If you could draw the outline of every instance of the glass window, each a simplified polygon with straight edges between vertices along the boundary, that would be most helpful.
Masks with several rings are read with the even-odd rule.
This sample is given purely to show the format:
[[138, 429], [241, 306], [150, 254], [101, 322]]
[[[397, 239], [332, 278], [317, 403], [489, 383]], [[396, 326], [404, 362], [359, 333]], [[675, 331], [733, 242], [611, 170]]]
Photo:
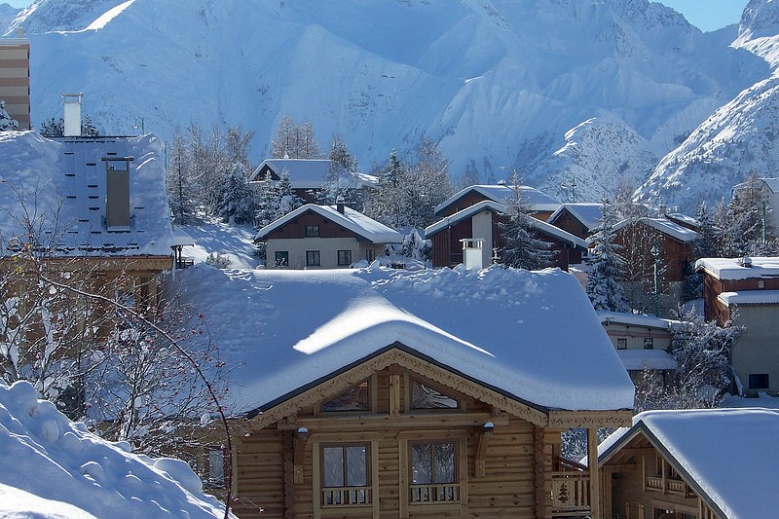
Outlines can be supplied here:
[[319, 237], [320, 235], [320, 229], [319, 225], [306, 225], [305, 228], [305, 237]]
[[306, 266], [320, 266], [320, 251], [316, 250], [311, 251], [306, 251]]
[[289, 267], [289, 251], [276, 251], [274, 261], [276, 267]]
[[351, 388], [345, 392], [331, 400], [321, 405], [321, 410], [325, 412], [339, 412], [370, 411], [370, 383], [366, 380], [361, 383]]
[[339, 266], [346, 266], [351, 265], [352, 261], [352, 250], [337, 250], [337, 260]]
[[618, 338], [617, 341], [617, 349], [619, 350], [623, 350], [627, 349], [627, 339], [625, 338]]
[[749, 389], [769, 389], [769, 374], [749, 374]]
[[418, 381], [411, 379], [411, 409], [459, 409], [459, 404], [458, 400]]
[[322, 504], [326, 506], [357, 505], [367, 505], [371, 503], [371, 493], [369, 481], [370, 475], [370, 449], [369, 444], [352, 444], [348, 445], [326, 445], [321, 448], [322, 472]]
[[411, 475], [410, 501], [416, 503], [454, 502], [459, 501], [459, 487], [457, 483], [457, 443], [450, 441], [443, 441], [439, 442], [417, 442], [410, 444], [410, 462]]
[[653, 349], [653, 338], [644, 338], [644, 349]]
[[214, 484], [223, 484], [225, 475], [224, 458], [224, 452], [221, 450], [210, 450], [208, 453], [208, 463], [209, 483]]

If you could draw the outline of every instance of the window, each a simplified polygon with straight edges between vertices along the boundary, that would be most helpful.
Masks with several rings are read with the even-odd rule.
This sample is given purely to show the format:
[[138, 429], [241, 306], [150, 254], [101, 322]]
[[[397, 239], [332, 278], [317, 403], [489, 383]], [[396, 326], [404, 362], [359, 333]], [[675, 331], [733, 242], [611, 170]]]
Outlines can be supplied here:
[[305, 228], [305, 237], [319, 237], [320, 235], [320, 227], [317, 225], [306, 225]]
[[436, 389], [416, 380], [412, 379], [410, 383], [411, 389], [411, 409], [459, 409], [459, 404], [458, 400]]
[[274, 261], [275, 267], [289, 267], [289, 251], [276, 251]]
[[213, 485], [221, 485], [224, 483], [225, 473], [225, 463], [224, 452], [221, 450], [208, 450], [208, 484]]
[[460, 502], [460, 490], [457, 477], [457, 443], [452, 441], [441, 441], [439, 442], [415, 442], [410, 444], [410, 491], [409, 502], [414, 503], [449, 503]]
[[627, 339], [625, 338], [618, 338], [617, 341], [617, 349], [620, 350], [626, 350], [627, 348]]
[[316, 250], [306, 251], [306, 266], [320, 266], [320, 251]]
[[653, 338], [644, 338], [644, 349], [653, 349]]
[[339, 266], [346, 266], [351, 265], [352, 261], [352, 250], [337, 250], [337, 261]]
[[366, 249], [365, 258], [368, 262], [372, 262], [374, 259], [374, 253], [373, 249]]
[[749, 374], [749, 389], [769, 389], [769, 374]]
[[350, 444], [348, 445], [324, 445], [321, 450], [321, 465], [322, 469], [321, 480], [322, 484], [321, 505], [326, 506], [340, 506], [349, 505], [353, 506], [370, 505], [372, 501], [372, 493], [370, 483], [370, 444]]
[[326, 412], [343, 412], [366, 411], [370, 411], [370, 385], [368, 380], [366, 380], [353, 387], [329, 401], [321, 405], [321, 411]]

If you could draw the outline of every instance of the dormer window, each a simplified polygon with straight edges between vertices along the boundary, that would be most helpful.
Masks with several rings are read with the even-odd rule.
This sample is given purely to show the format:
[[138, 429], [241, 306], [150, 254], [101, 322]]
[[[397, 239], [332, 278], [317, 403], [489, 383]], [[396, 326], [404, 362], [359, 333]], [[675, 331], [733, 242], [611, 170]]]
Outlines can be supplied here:
[[106, 227], [110, 230], [127, 230], [130, 226], [130, 162], [134, 160], [133, 157], [105, 157], [101, 160], [106, 163], [106, 187], [105, 210]]

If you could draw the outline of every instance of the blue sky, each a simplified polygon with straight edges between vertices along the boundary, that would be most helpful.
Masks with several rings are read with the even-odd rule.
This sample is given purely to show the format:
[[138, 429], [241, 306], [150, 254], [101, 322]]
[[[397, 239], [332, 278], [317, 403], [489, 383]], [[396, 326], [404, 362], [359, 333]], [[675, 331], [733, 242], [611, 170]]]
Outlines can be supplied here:
[[[683, 14], [688, 21], [705, 32], [718, 29], [730, 24], [738, 23], [744, 8], [749, 0], [655, 0], [670, 7]], [[24, 7], [30, 4], [33, 0], [4, 0], [15, 7]]]

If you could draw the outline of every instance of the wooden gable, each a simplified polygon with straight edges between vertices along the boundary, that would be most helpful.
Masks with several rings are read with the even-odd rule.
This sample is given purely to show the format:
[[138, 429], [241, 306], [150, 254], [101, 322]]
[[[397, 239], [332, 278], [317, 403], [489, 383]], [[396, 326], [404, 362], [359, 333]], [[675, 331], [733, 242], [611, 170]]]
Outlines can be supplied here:
[[286, 223], [268, 234], [265, 239], [267, 240], [278, 239], [299, 239], [309, 237], [307, 234], [307, 228], [316, 227], [316, 237], [321, 238], [353, 238], [357, 240], [365, 240], [354, 232], [339, 225], [322, 215], [311, 210], [307, 210], [298, 217]]
[[[308, 518], [353, 517], [471, 517], [496, 518], [511, 516], [551, 518], [574, 504], [579, 512], [590, 511], [588, 499], [583, 494], [566, 502], [552, 499], [550, 491], [565, 489], [589, 479], [578, 468], [576, 473], [557, 473], [562, 431], [568, 427], [610, 423], [623, 425], [630, 420], [630, 412], [565, 412], [548, 410], [501, 393], [498, 389], [463, 376], [418, 355], [397, 342], [373, 356], [269, 404], [248, 420], [245, 433], [239, 436], [235, 459], [236, 492], [241, 498], [234, 508], [239, 517], [304, 517]], [[441, 408], [413, 408], [413, 387], [420, 384], [449, 403]], [[335, 399], [348, 405], [332, 407], [325, 404]], [[359, 406], [347, 404], [358, 394]], [[367, 386], [369, 395], [360, 394]]]

